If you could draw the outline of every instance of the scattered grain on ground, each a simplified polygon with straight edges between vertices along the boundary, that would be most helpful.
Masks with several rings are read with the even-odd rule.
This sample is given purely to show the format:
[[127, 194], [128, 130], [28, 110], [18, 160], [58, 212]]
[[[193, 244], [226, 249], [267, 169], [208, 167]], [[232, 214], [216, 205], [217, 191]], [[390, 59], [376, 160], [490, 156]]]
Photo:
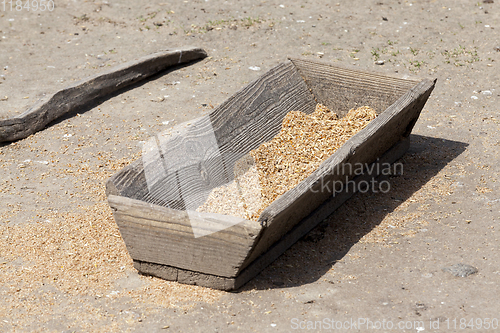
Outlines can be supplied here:
[[[33, 308], [39, 308], [41, 300], [32, 297], [33, 293], [49, 288], [51, 293], [76, 296], [109, 297], [129, 297], [146, 301], [165, 307], [175, 307], [187, 302], [192, 303], [197, 301], [211, 302], [217, 299], [223, 293], [211, 289], [185, 285], [145, 276], [140, 276], [142, 286], [125, 291], [117, 291], [116, 282], [135, 271], [132, 260], [128, 254], [126, 248], [107, 202], [104, 182], [115, 172], [137, 158], [138, 154], [115, 160], [110, 153], [102, 153], [100, 159], [104, 163], [94, 163], [94, 166], [84, 163], [86, 156], [68, 166], [59, 166], [54, 172], [67, 175], [69, 180], [78, 183], [79, 195], [86, 199], [82, 204], [76, 204], [80, 198], [73, 199], [74, 205], [65, 211], [51, 211], [38, 214], [34, 220], [12, 225], [6, 217], [15, 217], [19, 211], [15, 206], [3, 213], [0, 228], [0, 284], [3, 288], [3, 292], [14, 297], [6, 309], [25, 308], [27, 316]], [[49, 300], [44, 306], [47, 312], [54, 303]]]

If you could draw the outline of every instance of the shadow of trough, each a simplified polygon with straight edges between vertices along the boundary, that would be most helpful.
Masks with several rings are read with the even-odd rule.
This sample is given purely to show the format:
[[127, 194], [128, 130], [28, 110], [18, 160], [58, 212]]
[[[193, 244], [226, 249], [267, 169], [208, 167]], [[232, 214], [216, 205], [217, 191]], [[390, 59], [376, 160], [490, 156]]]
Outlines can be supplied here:
[[403, 164], [403, 171], [402, 175], [384, 176], [391, 186], [389, 191], [385, 193], [377, 192], [356, 193], [332, 214], [290, 248], [257, 276], [235, 292], [255, 289], [260, 290], [293, 287], [308, 284], [316, 281], [322, 277], [340, 260], [348, 253], [351, 248], [383, 221], [385, 217], [420, 189], [442, 170], [451, 161], [464, 152], [468, 144], [461, 142], [417, 135], [411, 135], [411, 146], [405, 155], [397, 162]]

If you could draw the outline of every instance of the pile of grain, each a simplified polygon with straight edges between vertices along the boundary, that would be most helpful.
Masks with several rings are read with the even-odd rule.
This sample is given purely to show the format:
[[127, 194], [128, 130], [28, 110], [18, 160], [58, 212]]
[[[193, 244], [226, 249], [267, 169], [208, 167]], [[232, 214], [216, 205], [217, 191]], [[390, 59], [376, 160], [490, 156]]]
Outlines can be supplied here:
[[[242, 168], [240, 163], [235, 164], [235, 180], [227, 185], [216, 188], [210, 194], [206, 202], [196, 210], [203, 212], [217, 213], [236, 216], [252, 220], [257, 220], [262, 211], [278, 197], [297, 185], [319, 167], [321, 163], [331, 155], [354, 135], [368, 125], [377, 115], [372, 108], [365, 106], [356, 109], [352, 109], [342, 118], [319, 103], [314, 112], [309, 115], [299, 111], [288, 112], [283, 121], [281, 131], [271, 140], [262, 144], [256, 149], [249, 152], [253, 160], [249, 162], [248, 155], [244, 159], [246, 168]], [[241, 169], [247, 170], [242, 174]]]

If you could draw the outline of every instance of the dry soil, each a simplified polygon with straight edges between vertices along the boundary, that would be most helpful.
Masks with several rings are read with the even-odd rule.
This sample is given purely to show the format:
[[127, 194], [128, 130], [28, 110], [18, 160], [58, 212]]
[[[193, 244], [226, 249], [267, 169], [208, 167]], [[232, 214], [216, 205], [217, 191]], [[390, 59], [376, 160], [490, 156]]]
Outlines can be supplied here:
[[[175, 1], [55, 1], [53, 11], [29, 10], [24, 6], [0, 2], [0, 118], [9, 118], [26, 110], [42, 96], [104, 69], [165, 48], [192, 45], [204, 48], [210, 56], [200, 62], [167, 71], [57, 121], [29, 138], [0, 146], [0, 332], [287, 332], [310, 328], [326, 330], [339, 319], [345, 332], [369, 332], [368, 321], [405, 332], [453, 332], [500, 328], [500, 261], [499, 248], [500, 192], [499, 181], [500, 117], [498, 110], [500, 91], [500, 1], [431, 0], [275, 1], [197, 0]], [[245, 85], [289, 56], [303, 57], [404, 78], [438, 78], [437, 84], [415, 127], [410, 150], [400, 161], [403, 171], [387, 179], [392, 187], [388, 193], [359, 193], [239, 291], [228, 293], [137, 275], [115, 224], [104, 194], [104, 180], [138, 156], [146, 139], [175, 125], [206, 114]], [[459, 263], [475, 266], [478, 273], [458, 278], [445, 269]]]

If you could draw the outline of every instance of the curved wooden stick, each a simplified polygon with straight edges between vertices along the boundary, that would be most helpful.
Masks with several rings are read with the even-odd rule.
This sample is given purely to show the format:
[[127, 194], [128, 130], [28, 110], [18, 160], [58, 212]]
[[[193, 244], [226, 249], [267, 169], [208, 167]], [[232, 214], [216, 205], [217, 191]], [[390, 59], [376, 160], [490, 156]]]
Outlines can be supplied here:
[[186, 47], [180, 49], [163, 51], [148, 55], [136, 60], [119, 65], [99, 74], [88, 77], [52, 94], [46, 95], [33, 106], [22, 114], [5, 120], [0, 120], [0, 142], [12, 141], [25, 138], [34, 133], [45, 128], [49, 123], [67, 113], [86, 105], [95, 100], [129, 85], [145, 79], [171, 66], [189, 62], [198, 59], [204, 58], [208, 55], [203, 49], [194, 47]]

